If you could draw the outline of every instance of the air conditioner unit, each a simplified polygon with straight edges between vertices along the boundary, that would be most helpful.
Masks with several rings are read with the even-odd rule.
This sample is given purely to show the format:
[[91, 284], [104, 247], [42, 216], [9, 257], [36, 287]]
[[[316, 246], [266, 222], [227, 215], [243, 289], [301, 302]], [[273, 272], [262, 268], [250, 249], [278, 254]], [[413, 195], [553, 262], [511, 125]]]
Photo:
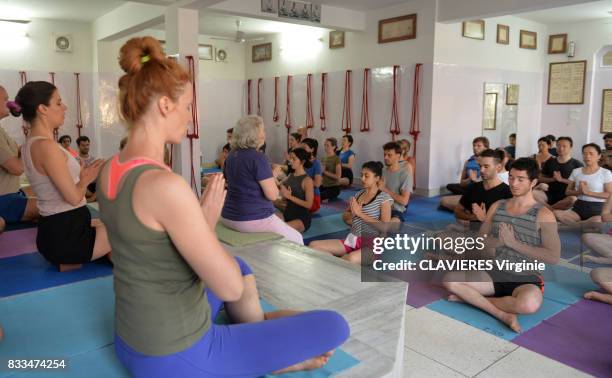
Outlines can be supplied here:
[[71, 35], [67, 34], [54, 34], [53, 37], [54, 49], [58, 52], [72, 52], [73, 46], [73, 40]]

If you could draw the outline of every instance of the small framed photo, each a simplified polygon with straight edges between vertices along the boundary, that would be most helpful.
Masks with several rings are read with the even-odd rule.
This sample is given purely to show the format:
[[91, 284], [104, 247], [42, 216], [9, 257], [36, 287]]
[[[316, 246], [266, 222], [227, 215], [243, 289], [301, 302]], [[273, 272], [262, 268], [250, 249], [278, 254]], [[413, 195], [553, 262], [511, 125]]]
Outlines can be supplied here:
[[199, 44], [198, 47], [198, 55], [200, 60], [213, 60], [213, 46], [209, 44]]
[[216, 63], [217, 62], [227, 63], [227, 53], [225, 49], [216, 49], [215, 56]]
[[269, 61], [272, 59], [272, 43], [265, 43], [261, 44], [252, 46], [252, 62], [256, 62]]
[[288, 18], [291, 17], [290, 14], [292, 8], [293, 10], [294, 6], [294, 2], [290, 0], [279, 0], [278, 3], [278, 16], [280, 17], [284, 17]]
[[510, 30], [509, 26], [505, 25], [498, 24], [497, 27], [497, 43], [500, 44], [509, 45], [509, 38]]
[[567, 52], [567, 34], [559, 34], [555, 35], [550, 35], [549, 37], [548, 50], [548, 54], [563, 54]]
[[343, 48], [345, 45], [345, 32], [343, 31], [330, 31], [329, 34], [329, 48], [332, 49], [339, 48]]
[[276, 0], [261, 0], [261, 12], [268, 13], [277, 14], [278, 12], [278, 1]]
[[298, 18], [304, 20], [310, 20], [311, 18], [312, 3], [298, 2], [300, 1], [294, 1], [294, 3], [296, 10], [297, 15], [291, 18]]
[[462, 23], [462, 36], [468, 38], [483, 40], [485, 39], [485, 20], [472, 20], [470, 21], [466, 21]]
[[407, 15], [388, 19], [380, 20], [378, 30], [378, 43], [385, 43], [411, 39], [416, 39], [417, 21], [417, 14]]
[[321, 21], [321, 4], [312, 4], [311, 17], [310, 21], [320, 23]]
[[507, 84], [506, 89], [506, 105], [518, 105], [519, 89], [519, 85], [515, 84]]
[[519, 46], [520, 48], [537, 50], [537, 33], [535, 32], [528, 31], [524, 30], [520, 30], [520, 41]]

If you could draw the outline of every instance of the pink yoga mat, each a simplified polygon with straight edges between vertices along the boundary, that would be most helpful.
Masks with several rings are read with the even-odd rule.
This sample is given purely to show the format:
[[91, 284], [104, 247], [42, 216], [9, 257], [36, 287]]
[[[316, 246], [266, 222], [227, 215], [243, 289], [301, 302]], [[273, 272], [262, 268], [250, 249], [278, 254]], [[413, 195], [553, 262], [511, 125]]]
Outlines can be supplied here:
[[598, 377], [612, 377], [612, 305], [586, 300], [581, 300], [567, 309], [546, 320], [539, 325], [516, 337], [513, 342], [526, 348]]
[[37, 228], [29, 228], [25, 229], [5, 232], [0, 235], [0, 258], [4, 258], [16, 256], [37, 251], [36, 242]]

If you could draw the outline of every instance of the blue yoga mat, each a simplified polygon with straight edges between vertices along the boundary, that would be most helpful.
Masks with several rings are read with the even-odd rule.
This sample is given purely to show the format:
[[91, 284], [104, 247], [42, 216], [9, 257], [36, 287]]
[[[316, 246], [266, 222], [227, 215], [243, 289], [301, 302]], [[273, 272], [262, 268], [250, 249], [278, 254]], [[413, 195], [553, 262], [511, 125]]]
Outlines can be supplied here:
[[343, 231], [339, 231], [327, 234], [319, 235], [308, 239], [304, 239], [304, 244], [307, 245], [311, 242], [317, 240], [322, 240], [335, 239], [344, 240], [346, 237], [349, 231], [347, 230], [341, 230]]
[[107, 261], [99, 261], [86, 264], [80, 269], [68, 272], [59, 272], [57, 266], [53, 265], [45, 260], [37, 251], [33, 253], [26, 254], [8, 258], [0, 259], [0, 275], [1, 279], [0, 290], [0, 297], [4, 297], [67, 284], [99, 277], [112, 275], [112, 266]]
[[311, 215], [313, 219], [317, 218], [321, 218], [326, 216], [331, 215], [342, 213], [342, 211], [333, 207], [321, 206], [321, 208], [315, 213]]
[[[69, 369], [60, 373], [61, 377], [129, 377], [128, 372], [124, 369], [115, 356], [113, 342], [114, 297], [111, 277], [105, 277], [12, 297], [0, 299], [0, 311], [5, 337], [0, 346], [0, 362], [12, 358], [67, 358]], [[326, 367], [311, 372], [287, 374], [283, 377], [326, 377], [355, 365], [360, 362], [340, 349], [334, 353]], [[263, 311], [271, 311], [275, 308], [262, 300]], [[0, 371], [0, 377], [14, 375], [14, 371]], [[41, 371], [23, 372], [30, 376], [42, 376]]]
[[[426, 306], [430, 309], [440, 313], [506, 340], [511, 340], [519, 335], [514, 332], [503, 323], [487, 313], [468, 304], [454, 302], [450, 302], [445, 299], [441, 299]], [[524, 332], [530, 329], [563, 310], [569, 306], [564, 304], [544, 298], [542, 306], [538, 312], [528, 315], [519, 315], [518, 319], [523, 331]]]
[[573, 304], [582, 299], [585, 292], [598, 289], [591, 279], [589, 274], [578, 270], [560, 266], [555, 266], [547, 265], [547, 269], [543, 271], [543, 275], [545, 283], [544, 297], [562, 304]]
[[332, 214], [334, 215], [325, 216], [320, 218], [316, 218], [312, 219], [311, 226], [308, 231], [303, 234], [303, 239], [310, 239], [317, 236], [339, 231], [344, 230], [349, 230], [349, 226], [342, 220], [342, 214]]

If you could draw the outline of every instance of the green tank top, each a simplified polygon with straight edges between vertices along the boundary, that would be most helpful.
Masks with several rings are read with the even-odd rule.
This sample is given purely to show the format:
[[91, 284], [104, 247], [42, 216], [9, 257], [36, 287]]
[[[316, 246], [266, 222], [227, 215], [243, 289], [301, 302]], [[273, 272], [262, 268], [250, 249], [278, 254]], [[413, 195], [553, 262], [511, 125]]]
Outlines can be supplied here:
[[132, 192], [138, 177], [147, 170], [161, 168], [151, 165], [144, 165], [132, 169], [125, 174], [122, 187], [114, 200], [109, 200], [103, 193], [99, 192], [100, 216], [107, 229], [112, 249], [115, 301], [115, 321], [116, 333], [131, 347], [137, 351], [146, 355], [168, 355], [187, 349], [203, 336], [211, 324], [211, 311], [204, 291], [205, 287], [197, 275], [180, 254], [166, 232], [162, 232], [151, 229], [142, 224], [135, 215], [132, 205]]

